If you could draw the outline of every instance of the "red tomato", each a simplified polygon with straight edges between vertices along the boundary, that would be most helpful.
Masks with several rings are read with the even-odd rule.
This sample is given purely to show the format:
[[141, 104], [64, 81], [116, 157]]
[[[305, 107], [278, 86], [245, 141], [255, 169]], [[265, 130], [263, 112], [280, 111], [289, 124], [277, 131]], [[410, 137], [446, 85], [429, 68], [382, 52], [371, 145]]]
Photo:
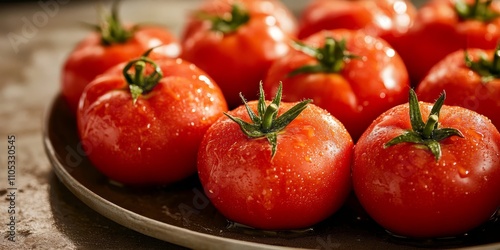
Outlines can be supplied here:
[[500, 64], [498, 63], [500, 59], [499, 49], [495, 50], [468, 49], [467, 54], [469, 55], [467, 60], [465, 60], [466, 55], [463, 50], [457, 51], [451, 54], [446, 57], [432, 68], [429, 73], [419, 85], [417, 89], [417, 93], [421, 100], [429, 102], [433, 100], [441, 92], [445, 89], [447, 96], [447, 104], [464, 107], [475, 111], [490, 118], [496, 127], [500, 129]]
[[64, 65], [62, 73], [62, 95], [66, 100], [71, 110], [76, 113], [78, 103], [81, 95], [86, 85], [92, 81], [96, 76], [103, 73], [108, 69], [117, 64], [123, 62], [139, 57], [142, 53], [152, 47], [163, 45], [162, 47], [154, 50], [151, 55], [152, 58], [171, 57], [177, 57], [180, 53], [180, 45], [177, 40], [169, 31], [162, 27], [144, 26], [143, 25], [132, 28], [132, 26], [122, 27], [116, 16], [111, 16], [107, 21], [108, 26], [101, 31], [92, 33], [77, 45], [75, 49], [71, 52]]
[[379, 36], [391, 44], [406, 32], [412, 24], [417, 12], [417, 10], [411, 1], [403, 0], [316, 0], [309, 3], [301, 14], [299, 25], [299, 33], [298, 37], [301, 39], [323, 30], [340, 29], [340, 28], [357, 30], [362, 29], [368, 34], [374, 36]]
[[[265, 91], [272, 94], [276, 93], [277, 86], [282, 82], [284, 87], [283, 100], [290, 102], [298, 101], [304, 98], [312, 98], [315, 104], [327, 110], [343, 123], [355, 141], [378, 115], [394, 106], [405, 102], [409, 85], [409, 81], [406, 69], [401, 59], [393, 49], [384, 40], [366, 35], [363, 31], [343, 30], [321, 31], [307, 39], [303, 42], [310, 46], [307, 53], [303, 52], [304, 48], [299, 50], [294, 50], [274, 63], [268, 72], [264, 82]], [[313, 67], [301, 73], [290, 75], [297, 70], [304, 67]], [[331, 43], [326, 49], [325, 41], [329, 39]], [[345, 45], [341, 44], [341, 39], [345, 39]]]
[[[305, 101], [298, 104], [299, 108], [293, 103], [282, 103], [275, 106], [274, 112], [279, 109], [277, 118], [273, 119], [269, 128], [265, 129], [266, 122], [277, 113], [269, 112], [274, 103], [280, 100], [276, 98], [266, 109], [264, 100], [248, 102], [248, 108], [255, 114], [251, 120], [246, 106], [241, 106], [228, 113], [230, 117], [221, 117], [205, 134], [198, 153], [198, 173], [206, 194], [217, 209], [230, 220], [259, 229], [294, 229], [308, 227], [328, 217], [342, 206], [351, 189], [350, 166], [353, 143], [348, 133], [339, 121], [322, 109]], [[276, 128], [291, 113], [298, 116], [281, 130]], [[244, 127], [254, 129], [252, 133], [244, 132], [236, 122], [231, 119], [244, 123], [253, 123]]]
[[[97, 78], [88, 85], [82, 95], [77, 115], [79, 135], [88, 157], [95, 167], [112, 180], [129, 185], [146, 185], [165, 184], [180, 180], [196, 172], [196, 156], [199, 144], [205, 132], [227, 108], [222, 92], [209, 76], [192, 64], [185, 61], [165, 58], [156, 61], [157, 69], [163, 76], [154, 73], [149, 76], [143, 75], [152, 71], [148, 64], [147, 72], [134, 73], [144, 80], [144, 85], [137, 82], [134, 75], [128, 81], [123, 74], [124, 64], [119, 64]], [[142, 58], [134, 64], [141, 64], [146, 59]], [[134, 92], [143, 88], [142, 94]]]
[[[458, 106], [443, 106], [444, 94], [439, 98], [435, 105], [418, 101], [413, 91], [410, 103], [394, 107], [377, 118], [358, 141], [355, 148], [352, 175], [355, 192], [360, 202], [370, 216], [381, 225], [394, 234], [408, 237], [423, 238], [458, 236], [488, 221], [500, 205], [500, 134], [487, 118], [473, 111]], [[422, 115], [429, 117], [425, 124], [422, 119]]]
[[[217, 12], [215, 16], [207, 18], [199, 25], [189, 29], [188, 36], [184, 36], [182, 43], [183, 51], [181, 57], [192, 62], [208, 73], [217, 83], [223, 92], [230, 108], [239, 106], [238, 94], [242, 93], [249, 98], [255, 99], [258, 92], [258, 85], [263, 79], [269, 67], [274, 60], [283, 56], [289, 51], [290, 37], [277, 25], [276, 18], [267, 14], [256, 14], [249, 11], [248, 7], [240, 5], [232, 5], [232, 9]], [[220, 1], [209, 2], [214, 4]], [[252, 1], [243, 1], [247, 3]]]
[[[494, 49], [500, 37], [500, 19], [498, 15], [500, 12], [500, 1], [490, 1], [489, 4], [482, 0], [466, 0], [468, 6], [459, 0], [433, 0], [428, 2], [420, 8], [412, 28], [393, 46], [399, 52], [407, 67], [413, 84], [416, 85], [423, 79], [432, 66], [449, 54], [460, 49], [471, 48]], [[474, 11], [473, 4], [475, 2], [482, 6]], [[462, 11], [457, 11], [457, 6], [461, 6]], [[470, 14], [459, 14], [463, 12], [467, 12]]]
[[183, 37], [190, 37], [192, 32], [194, 32], [200, 28], [198, 27], [206, 25], [206, 17], [210, 15], [219, 15], [222, 13], [230, 13], [231, 9], [234, 4], [241, 4], [249, 11], [251, 16], [257, 16], [262, 15], [274, 17], [279, 27], [284, 31], [292, 36], [296, 36], [298, 29], [297, 20], [291, 11], [279, 0], [206, 0], [199, 6], [198, 11], [192, 13], [186, 25], [183, 35]]

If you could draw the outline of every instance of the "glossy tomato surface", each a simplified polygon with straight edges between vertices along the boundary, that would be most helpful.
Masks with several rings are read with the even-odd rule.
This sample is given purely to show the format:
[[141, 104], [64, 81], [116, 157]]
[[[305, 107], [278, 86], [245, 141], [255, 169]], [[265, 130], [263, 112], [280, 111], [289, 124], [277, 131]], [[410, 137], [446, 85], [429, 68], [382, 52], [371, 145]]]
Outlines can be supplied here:
[[[462, 107], [473, 110], [488, 117], [497, 128], [500, 128], [500, 79], [493, 77], [491, 80], [483, 81], [482, 76], [466, 65], [465, 54], [465, 50], [459, 50], [447, 56], [432, 68], [428, 74], [419, 85], [417, 89], [417, 93], [422, 101], [432, 102], [444, 89], [447, 95], [447, 104]], [[477, 61], [484, 55], [488, 60], [492, 60], [495, 50], [469, 49], [466, 50], [472, 61]]]
[[[402, 143], [388, 147], [384, 146], [387, 142], [411, 129], [407, 104], [395, 107], [378, 117], [356, 144], [352, 172], [354, 190], [362, 205], [373, 219], [392, 233], [402, 236], [418, 238], [433, 238], [459, 236], [488, 221], [500, 205], [500, 197], [497, 192], [500, 188], [500, 134], [486, 117], [464, 108], [444, 105], [439, 115], [439, 126], [456, 128], [463, 134], [464, 138], [453, 136], [440, 141], [442, 156], [438, 161], [430, 150], [420, 144]], [[429, 115], [431, 104], [420, 102], [423, 118]]]
[[376, 117], [388, 109], [406, 101], [409, 85], [409, 78], [404, 64], [398, 55], [385, 41], [365, 34], [364, 32], [341, 29], [340, 30], [322, 31], [306, 39], [304, 43], [316, 47], [320, 47], [324, 45], [326, 37], [333, 37], [339, 41], [345, 38], [347, 51], [358, 58], [346, 59], [343, 69], [337, 73], [327, 73], [323, 72], [298, 74], [290, 77], [291, 72], [306, 65], [313, 65], [318, 63], [317, 59], [300, 51], [294, 50], [274, 63], [269, 70], [264, 82], [265, 92], [274, 95], [280, 82], [283, 82], [283, 100], [291, 102], [297, 101], [307, 98], [313, 99], [313, 103], [327, 110], [343, 123], [355, 141], [359, 138], [364, 131]]
[[298, 37], [302, 39], [307, 37], [322, 30], [341, 29], [351, 29], [355, 30], [362, 29], [368, 34], [374, 36], [378, 36], [391, 43], [407, 32], [410, 27], [413, 23], [417, 10], [411, 1], [399, 0], [315, 0], [310, 2], [302, 12], [299, 21], [299, 33]]
[[192, 32], [198, 30], [200, 26], [206, 25], [204, 16], [214, 14], [229, 13], [234, 4], [239, 4], [245, 7], [249, 11], [251, 16], [272, 16], [275, 20], [278, 26], [286, 33], [293, 36], [296, 36], [298, 29], [298, 23], [296, 18], [294, 15], [282, 1], [278, 0], [204, 0], [200, 5], [197, 10], [190, 13], [191, 15], [188, 20], [185, 28], [181, 37], [190, 37]]
[[97, 32], [91, 34], [78, 44], [68, 57], [63, 67], [62, 74], [62, 94], [72, 111], [76, 112], [78, 103], [81, 95], [86, 85], [90, 83], [96, 77], [117, 64], [127, 61], [140, 56], [145, 51], [156, 46], [163, 45], [152, 52], [150, 57], [157, 58], [165, 57], [176, 58], [180, 53], [180, 45], [172, 33], [164, 28], [148, 26], [140, 26], [126, 42], [107, 45], [103, 44], [101, 34]]
[[[192, 62], [205, 71], [215, 80], [222, 90], [231, 110], [240, 105], [239, 92], [251, 100], [257, 99], [259, 85], [273, 61], [285, 55], [289, 49], [291, 38], [278, 24], [277, 18], [266, 13], [255, 13], [245, 4], [242, 11], [248, 12], [250, 16], [248, 21], [237, 27], [234, 31], [227, 33], [212, 30], [213, 22], [205, 19], [201, 24], [195, 16], [194, 20], [197, 24], [193, 27], [187, 24], [187, 35], [183, 36], [182, 47], [183, 51], [181, 57]], [[209, 13], [220, 17], [231, 15], [229, 7], [213, 13]], [[209, 3], [216, 4], [220, 2], [216, 0]], [[240, 3], [251, 3], [254, 1], [244, 1]]]
[[89, 159], [95, 167], [112, 180], [129, 185], [147, 185], [166, 184], [180, 180], [196, 172], [196, 156], [200, 142], [206, 130], [228, 109], [221, 91], [209, 76], [192, 64], [178, 59], [164, 59], [156, 61], [165, 75], [150, 93], [139, 96], [135, 104], [122, 74], [123, 64], [116, 66], [90, 83], [83, 93], [77, 115], [79, 136]]
[[[217, 209], [230, 220], [260, 229], [294, 229], [308, 227], [328, 217], [342, 206], [351, 189], [350, 166], [353, 144], [351, 138], [341, 123], [326, 112], [314, 105], [309, 104], [307, 108], [281, 132], [278, 133], [276, 154], [271, 160], [271, 146], [266, 138], [252, 139], [243, 134], [238, 124], [226, 117], [222, 117], [207, 132], [202, 141], [198, 156], [198, 173], [206, 194]], [[243, 105], [228, 113], [249, 122], [249, 117]], [[281, 114], [290, 108], [292, 104], [282, 102], [279, 113]], [[256, 102], [250, 102], [250, 106], [256, 113]]]
[[[458, 1], [452, 0], [431, 0], [421, 7], [418, 12], [415, 23], [405, 36], [401, 37], [396, 44], [392, 44], [400, 54], [404, 61], [408, 69], [413, 85], [417, 85], [425, 76], [432, 67], [446, 56], [451, 53], [461, 49], [471, 48], [494, 49], [500, 37], [500, 15], [487, 21], [477, 19], [465, 19], [460, 17], [455, 7]], [[493, 1], [488, 8], [495, 13], [500, 13], [500, 1]], [[475, 0], [466, 0], [467, 4], [472, 4]], [[479, 1], [484, 3], [487, 1]]]

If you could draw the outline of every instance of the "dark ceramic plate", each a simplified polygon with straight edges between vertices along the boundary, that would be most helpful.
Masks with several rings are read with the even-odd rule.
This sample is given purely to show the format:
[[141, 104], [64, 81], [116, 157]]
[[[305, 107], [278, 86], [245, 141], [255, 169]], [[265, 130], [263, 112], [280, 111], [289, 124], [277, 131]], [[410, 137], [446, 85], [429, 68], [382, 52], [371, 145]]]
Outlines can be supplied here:
[[163, 240], [190, 248], [217, 249], [255, 249], [310, 248], [332, 249], [336, 248], [347, 249], [380, 249], [453, 248], [474, 247], [500, 249], [500, 222], [493, 220], [482, 227], [462, 237], [450, 239], [441, 239], [421, 241], [413, 241], [392, 236], [379, 227], [365, 215], [352, 198], [346, 206], [333, 216], [312, 228], [294, 231], [262, 231], [243, 227], [227, 221], [208, 201], [196, 176], [172, 186], [143, 189], [121, 187], [111, 183], [93, 167], [84, 154], [77, 136], [75, 121], [59, 95], [47, 112], [44, 136], [44, 142], [47, 154], [59, 179], [80, 199], [90, 207], [113, 221], [144, 234]]

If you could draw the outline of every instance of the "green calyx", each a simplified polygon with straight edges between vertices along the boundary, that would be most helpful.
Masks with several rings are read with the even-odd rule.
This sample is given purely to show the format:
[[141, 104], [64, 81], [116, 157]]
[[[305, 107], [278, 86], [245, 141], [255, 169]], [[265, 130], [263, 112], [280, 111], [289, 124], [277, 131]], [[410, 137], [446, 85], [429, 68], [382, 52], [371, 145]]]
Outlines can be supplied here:
[[282, 84], [280, 83], [276, 95], [270, 104], [266, 107], [265, 96], [261, 82], [260, 87], [260, 94], [257, 106], [258, 113], [256, 115], [251, 109], [242, 94], [239, 94], [245, 106], [251, 120], [251, 123], [242, 120], [229, 114], [225, 113], [225, 115], [238, 124], [245, 135], [251, 138], [267, 138], [272, 148], [271, 159], [275, 155], [277, 148], [277, 135], [303, 111], [312, 100], [305, 100], [297, 104], [284, 113], [280, 116], [277, 115], [281, 101], [282, 93]]
[[92, 25], [101, 35], [101, 40], [102, 44], [107, 46], [114, 44], [125, 43], [130, 37], [131, 39], [134, 29], [129, 30], [124, 27], [121, 23], [118, 16], [118, 7], [119, 1], [115, 1], [112, 6], [111, 14], [105, 12], [104, 10], [100, 10], [101, 19], [99, 25]]
[[198, 13], [198, 17], [202, 19], [211, 20], [212, 24], [211, 30], [214, 31], [221, 32], [224, 34], [229, 34], [234, 32], [239, 29], [239, 27], [247, 23], [250, 19], [250, 15], [248, 11], [238, 4], [233, 4], [230, 13], [219, 16], [220, 15], [213, 15], [201, 12], [202, 13]]
[[[161, 68], [152, 60], [148, 58], [148, 56], [152, 50], [157, 47], [153, 47], [145, 52], [140, 58], [131, 61], [127, 63], [123, 70], [123, 74], [129, 87], [134, 103], [136, 102], [139, 96], [149, 93], [159, 82], [163, 78], [163, 74]], [[153, 72], [149, 75], [145, 75], [145, 72], [147, 64], [151, 65], [153, 68]], [[134, 66], [134, 74], [128, 71]]]
[[434, 155], [437, 162], [442, 155], [440, 143], [439, 142], [447, 138], [455, 135], [456, 136], [463, 137], [462, 133], [458, 130], [453, 128], [439, 128], [439, 114], [445, 99], [445, 92], [443, 92], [433, 106], [428, 118], [427, 123], [423, 123], [422, 116], [415, 91], [411, 88], [410, 92], [409, 103], [409, 113], [412, 129], [392, 139], [383, 146], [386, 148], [403, 142], [423, 145], [429, 149]]
[[480, 58], [476, 61], [472, 61], [472, 60], [467, 51], [465, 51], [465, 65], [472, 70], [481, 76], [482, 83], [486, 83], [492, 80], [500, 77], [500, 43], [495, 50], [492, 60], [488, 60], [487, 56], [484, 54], [480, 55]]
[[346, 43], [345, 38], [339, 41], [331, 37], [326, 37], [324, 46], [318, 48], [306, 45], [303, 43], [296, 41], [292, 44], [295, 49], [313, 57], [317, 60], [317, 64], [303, 66], [292, 71], [288, 76], [294, 76], [299, 74], [310, 73], [337, 73], [343, 70], [346, 60], [349, 60], [353, 58], [358, 58], [357, 56], [349, 53], [346, 48]]
[[455, 4], [455, 9], [459, 17], [463, 20], [477, 20], [485, 22], [488, 22], [500, 16], [500, 13], [494, 12], [490, 7], [493, 0], [475, 0], [473, 4], [468, 4], [463, 0], [458, 0]]

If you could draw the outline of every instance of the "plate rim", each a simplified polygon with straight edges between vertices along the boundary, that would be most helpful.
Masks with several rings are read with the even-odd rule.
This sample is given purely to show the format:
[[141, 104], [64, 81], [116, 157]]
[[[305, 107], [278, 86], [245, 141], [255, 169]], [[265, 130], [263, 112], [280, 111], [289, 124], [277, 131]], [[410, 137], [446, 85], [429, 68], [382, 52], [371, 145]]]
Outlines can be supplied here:
[[[81, 201], [95, 211], [105, 217], [125, 227], [140, 233], [166, 242], [193, 249], [215, 249], [220, 250], [231, 249], [254, 250], [268, 249], [269, 250], [286, 250], [309, 249], [304, 248], [280, 246], [228, 238], [204, 233], [173, 225], [150, 218], [122, 207], [100, 196], [89, 189], [74, 178], [71, 175], [57, 158], [55, 152], [52, 142], [49, 137], [49, 125], [53, 110], [57, 102], [63, 96], [58, 91], [52, 98], [43, 113], [42, 134], [43, 146], [48, 159], [57, 177], [64, 185], [72, 193]], [[500, 249], [500, 242], [490, 243], [457, 248], [463, 250], [479, 250]], [[120, 212], [123, 214], [116, 214]]]
[[103, 216], [123, 226], [140, 233], [151, 237], [181, 246], [196, 249], [232, 249], [236, 248], [241, 249], [256, 250], [260, 249], [281, 250], [306, 249], [265, 244], [222, 237], [203, 233], [177, 226], [155, 220], [129, 210], [118, 205], [100, 196], [89, 189], [74, 178], [71, 175], [57, 158], [52, 142], [49, 137], [49, 126], [53, 111], [58, 99], [63, 97], [58, 92], [51, 100], [43, 115], [42, 137], [45, 152], [56, 175], [61, 182], [80, 200], [89, 207]]

